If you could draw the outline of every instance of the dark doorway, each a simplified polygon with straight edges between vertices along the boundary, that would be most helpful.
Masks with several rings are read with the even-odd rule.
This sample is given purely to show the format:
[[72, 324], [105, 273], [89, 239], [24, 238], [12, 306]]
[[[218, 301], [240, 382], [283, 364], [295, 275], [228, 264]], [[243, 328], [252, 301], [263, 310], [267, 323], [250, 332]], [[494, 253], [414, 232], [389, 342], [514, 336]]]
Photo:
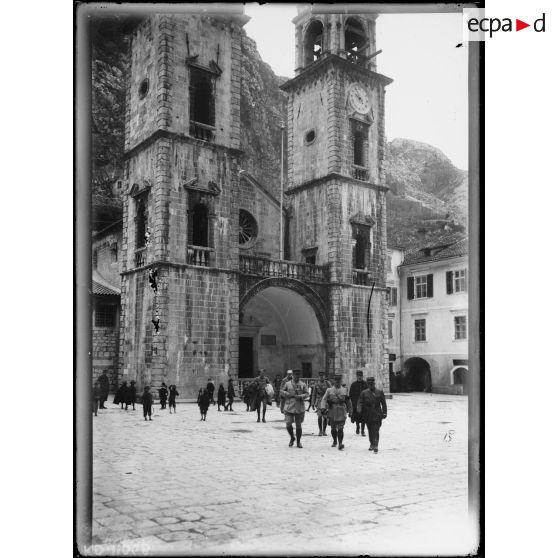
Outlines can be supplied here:
[[416, 357], [407, 360], [405, 363], [405, 385], [406, 391], [417, 392], [432, 392], [432, 384], [430, 366], [424, 359]]
[[311, 378], [312, 376], [312, 363], [310, 362], [303, 362], [302, 365], [302, 377], [305, 378]]
[[465, 367], [461, 367], [453, 370], [453, 381], [454, 385], [462, 385], [464, 395], [468, 394], [467, 385], [467, 379], [468, 371]]
[[253, 371], [253, 338], [249, 337], [239, 337], [239, 357], [238, 372], [239, 378], [250, 378], [254, 376]]

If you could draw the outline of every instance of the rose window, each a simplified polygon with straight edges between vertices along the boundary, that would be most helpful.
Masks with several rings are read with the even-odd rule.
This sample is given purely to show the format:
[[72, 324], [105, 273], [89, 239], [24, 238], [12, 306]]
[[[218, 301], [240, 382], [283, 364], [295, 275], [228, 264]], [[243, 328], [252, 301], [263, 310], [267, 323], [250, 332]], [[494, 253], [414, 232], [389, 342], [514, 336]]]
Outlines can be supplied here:
[[249, 244], [254, 241], [257, 236], [257, 224], [255, 219], [250, 213], [246, 211], [241, 209], [239, 213], [239, 244], [245, 246]]

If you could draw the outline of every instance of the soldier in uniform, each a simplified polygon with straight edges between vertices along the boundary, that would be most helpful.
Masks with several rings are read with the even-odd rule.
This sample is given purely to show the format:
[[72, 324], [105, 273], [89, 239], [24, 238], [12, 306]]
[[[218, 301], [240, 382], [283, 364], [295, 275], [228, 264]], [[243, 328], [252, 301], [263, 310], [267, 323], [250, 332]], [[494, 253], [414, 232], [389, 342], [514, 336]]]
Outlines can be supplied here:
[[285, 387], [286, 383], [292, 380], [292, 370], [288, 369], [290, 370], [287, 370], [286, 376], [281, 383], [279, 392], [281, 401], [280, 404], [280, 410], [284, 415], [284, 410], [285, 400], [281, 393]]
[[304, 419], [305, 409], [305, 401], [308, 397], [308, 388], [306, 384], [300, 381], [300, 370], [296, 369], [293, 372], [293, 377], [291, 381], [286, 382], [281, 392], [281, 394], [285, 400], [284, 411], [287, 430], [290, 436], [289, 448], [293, 446], [295, 439], [293, 431], [293, 422], [295, 422], [297, 447], [302, 448], [301, 440], [302, 432], [302, 423]]
[[344, 447], [343, 441], [344, 433], [343, 430], [347, 415], [351, 416], [352, 410], [351, 400], [349, 396], [349, 391], [346, 387], [342, 386], [342, 375], [337, 373], [334, 377], [334, 386], [328, 388], [325, 393], [320, 406], [323, 409], [328, 409], [328, 419], [330, 424], [333, 441], [332, 447], [336, 447], [339, 441], [338, 449], [343, 451]]
[[257, 410], [257, 422], [260, 422], [260, 410], [263, 406], [262, 413], [262, 422], [266, 423], [265, 417], [267, 406], [268, 395], [266, 391], [266, 387], [269, 381], [265, 374], [265, 369], [260, 369], [258, 377], [252, 383], [253, 392], [251, 401], [250, 410]]
[[[327, 420], [327, 408], [323, 410], [320, 406], [322, 399], [326, 391], [332, 385], [329, 381], [325, 379], [325, 372], [320, 371], [318, 380], [314, 386], [311, 397], [311, 403], [312, 409], [316, 410], [318, 417], [319, 436], [326, 436]], [[316, 404], [318, 408], [316, 409]]]
[[366, 382], [363, 379], [363, 374], [362, 370], [357, 370], [356, 374], [357, 376], [357, 380], [351, 384], [349, 395], [351, 400], [353, 411], [354, 411], [351, 416], [351, 421], [352, 423], [356, 422], [356, 432], [357, 436], [362, 430], [362, 436], [365, 436], [364, 423], [356, 410], [360, 394], [368, 387]]
[[375, 388], [375, 377], [368, 377], [366, 381], [369, 389], [364, 390], [359, 397], [357, 407], [357, 411], [360, 415], [367, 426], [369, 435], [370, 446], [369, 450], [378, 453], [379, 431], [383, 419], [387, 418], [387, 407], [383, 391]]

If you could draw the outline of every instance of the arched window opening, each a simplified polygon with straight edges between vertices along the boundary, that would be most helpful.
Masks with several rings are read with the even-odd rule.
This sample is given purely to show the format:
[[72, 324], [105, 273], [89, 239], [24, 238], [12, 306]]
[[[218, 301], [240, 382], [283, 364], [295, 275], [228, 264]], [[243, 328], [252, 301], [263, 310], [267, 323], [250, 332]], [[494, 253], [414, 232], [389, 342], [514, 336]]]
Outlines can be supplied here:
[[355, 130], [353, 138], [353, 164], [363, 167], [367, 166], [366, 165], [365, 152], [365, 143], [366, 139], [365, 135], [362, 130]]
[[144, 198], [137, 200], [136, 211], [136, 249], [145, 247], [146, 243], [147, 215], [147, 211], [146, 200]]
[[199, 203], [193, 207], [192, 218], [193, 225], [192, 232], [192, 245], [202, 247], [209, 247], [209, 227], [208, 210], [207, 206]]
[[353, 63], [361, 65], [365, 65], [366, 61], [367, 50], [369, 43], [366, 33], [361, 23], [356, 18], [348, 18], [345, 24], [345, 50], [347, 55], [347, 59]]
[[366, 256], [367, 244], [365, 237], [360, 233], [357, 233], [355, 240], [355, 245], [353, 251], [353, 269], [366, 269], [367, 265], [367, 260]]
[[210, 126], [214, 126], [215, 122], [215, 106], [214, 93], [213, 74], [200, 68], [190, 67], [190, 84], [189, 88], [190, 110], [190, 120], [194, 122], [204, 124]]
[[323, 33], [324, 29], [321, 21], [315, 20], [308, 25], [305, 36], [304, 49], [304, 65], [306, 66], [313, 63], [321, 57], [323, 53]]

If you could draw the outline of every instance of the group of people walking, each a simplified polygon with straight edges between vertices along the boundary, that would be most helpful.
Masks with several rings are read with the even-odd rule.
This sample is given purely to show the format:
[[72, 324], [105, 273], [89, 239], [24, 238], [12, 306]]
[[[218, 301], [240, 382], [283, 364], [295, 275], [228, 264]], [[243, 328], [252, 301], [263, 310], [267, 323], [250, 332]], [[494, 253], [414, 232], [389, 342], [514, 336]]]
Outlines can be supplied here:
[[[364, 382], [362, 370], [357, 371], [357, 380], [351, 384], [349, 390], [342, 382], [342, 374], [335, 374], [333, 385], [326, 379], [324, 372], [320, 372], [318, 381], [313, 385], [311, 394], [308, 387], [301, 379], [301, 370], [287, 370], [287, 376], [279, 382], [277, 377], [272, 388], [264, 370], [260, 370], [258, 377], [252, 382], [246, 385], [244, 391], [247, 410], [257, 411], [257, 422], [265, 422], [266, 407], [272, 404], [272, 397], [274, 393], [276, 402], [285, 416], [286, 428], [290, 438], [288, 447], [293, 447], [296, 440], [296, 446], [301, 449], [302, 425], [306, 412], [311, 408], [316, 411], [318, 422], [319, 436], [326, 436], [326, 430], [329, 423], [333, 440], [332, 447], [336, 447], [340, 450], [344, 450], [344, 427], [348, 416], [356, 426], [356, 434], [366, 435], [365, 427], [368, 431], [370, 451], [378, 452], [379, 432], [382, 422], [387, 416], [387, 407], [383, 391], [375, 387], [375, 377], [369, 377]], [[306, 410], [306, 401], [310, 402]]]
[[[285, 417], [286, 429], [289, 435], [289, 447], [301, 448], [302, 426], [307, 411], [311, 408], [316, 411], [320, 436], [327, 436], [326, 429], [329, 424], [333, 440], [332, 447], [344, 450], [344, 427], [348, 416], [356, 426], [356, 435], [365, 436], [367, 429], [371, 451], [378, 452], [379, 432], [382, 422], [388, 416], [384, 392], [376, 388], [374, 376], [363, 379], [363, 372], [358, 369], [356, 381], [352, 383], [349, 389], [342, 382], [342, 374], [335, 374], [333, 384], [329, 382], [324, 372], [319, 372], [319, 378], [310, 391], [306, 383], [301, 380], [300, 369], [288, 370], [285, 379], [278, 376], [272, 385], [262, 368], [255, 379], [244, 384], [243, 393], [247, 411], [257, 411], [257, 422], [266, 422], [267, 407], [275, 400]], [[214, 398], [215, 384], [210, 378], [207, 386], [199, 390], [197, 401], [202, 422], [206, 420], [210, 405], [217, 404], [219, 413], [222, 409], [233, 411], [233, 405], [236, 395], [232, 377], [226, 390], [222, 382], [217, 391], [217, 403]], [[134, 380], [128, 385], [125, 380], [115, 393], [114, 402], [127, 410], [130, 404], [134, 411], [137, 394]], [[99, 408], [104, 409], [109, 390], [109, 381], [105, 370], [95, 383], [93, 393], [95, 417]], [[166, 409], [168, 399], [169, 413], [176, 412], [176, 398], [179, 394], [174, 384], [167, 387], [163, 381], [158, 391], [161, 409]], [[150, 386], [145, 386], [140, 400], [143, 407], [144, 420], [152, 420], [153, 395]]]

